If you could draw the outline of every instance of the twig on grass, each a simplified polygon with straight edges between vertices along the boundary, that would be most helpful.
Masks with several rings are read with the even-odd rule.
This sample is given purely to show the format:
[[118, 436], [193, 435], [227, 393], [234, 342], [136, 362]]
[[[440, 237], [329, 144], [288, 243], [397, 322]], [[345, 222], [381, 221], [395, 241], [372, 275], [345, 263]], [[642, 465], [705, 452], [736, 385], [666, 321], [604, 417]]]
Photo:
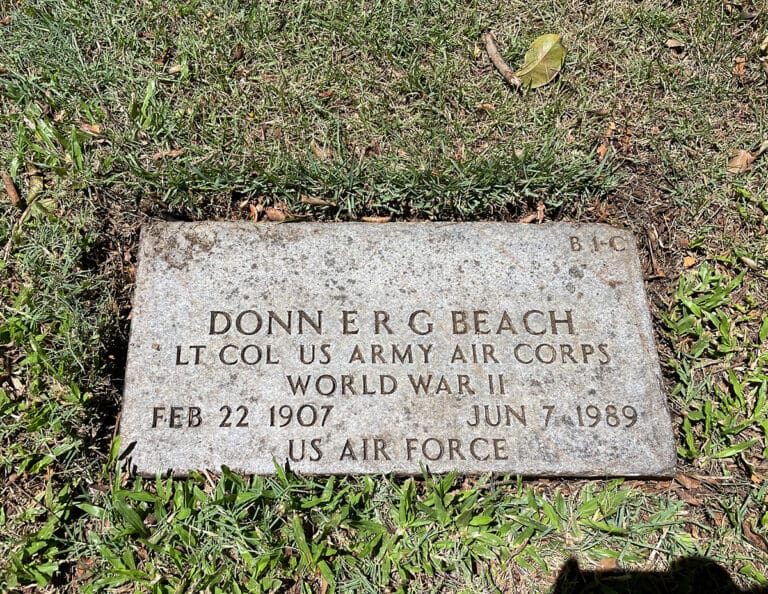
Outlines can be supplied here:
[[492, 63], [502, 76], [506, 82], [516, 90], [520, 89], [522, 82], [515, 74], [513, 70], [509, 67], [501, 55], [493, 33], [489, 31], [482, 34], [482, 39], [485, 44], [485, 48]]

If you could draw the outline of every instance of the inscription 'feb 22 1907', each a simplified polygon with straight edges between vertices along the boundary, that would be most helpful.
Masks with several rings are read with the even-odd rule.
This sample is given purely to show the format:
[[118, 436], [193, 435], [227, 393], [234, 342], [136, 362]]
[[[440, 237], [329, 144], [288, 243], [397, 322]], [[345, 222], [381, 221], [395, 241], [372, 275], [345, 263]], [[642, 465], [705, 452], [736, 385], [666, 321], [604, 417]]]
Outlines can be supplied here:
[[359, 225], [355, 224], [254, 225], [233, 223], [157, 223], [142, 230], [120, 435], [122, 449], [133, 471], [149, 475], [228, 467], [248, 473], [273, 473], [277, 463], [305, 473], [381, 473], [420, 474], [425, 466], [433, 471], [494, 472], [556, 476], [668, 476], [674, 474], [675, 448], [634, 240], [631, 233], [600, 225], [418, 224]]

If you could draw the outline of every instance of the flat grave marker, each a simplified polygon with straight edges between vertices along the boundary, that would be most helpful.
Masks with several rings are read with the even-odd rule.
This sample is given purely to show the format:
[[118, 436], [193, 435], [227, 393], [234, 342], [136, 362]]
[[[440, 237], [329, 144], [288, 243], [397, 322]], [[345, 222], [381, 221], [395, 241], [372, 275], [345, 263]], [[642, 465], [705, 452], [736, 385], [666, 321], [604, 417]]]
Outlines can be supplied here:
[[374, 225], [347, 223], [266, 224], [205, 222], [151, 224], [142, 229], [120, 430], [122, 451], [132, 472], [149, 475], [228, 467], [245, 473], [272, 474], [277, 463], [308, 474], [386, 473], [419, 474], [423, 471], [495, 472], [539, 476], [672, 476], [675, 469], [675, 446], [634, 238], [630, 232], [596, 224], [413, 223]]

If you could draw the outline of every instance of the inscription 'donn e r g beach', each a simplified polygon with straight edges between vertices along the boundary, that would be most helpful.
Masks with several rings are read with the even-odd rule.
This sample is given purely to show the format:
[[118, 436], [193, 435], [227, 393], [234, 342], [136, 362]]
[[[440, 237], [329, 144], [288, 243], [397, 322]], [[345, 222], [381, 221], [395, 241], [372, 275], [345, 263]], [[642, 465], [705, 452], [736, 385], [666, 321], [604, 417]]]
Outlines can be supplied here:
[[362, 225], [358, 224], [255, 225], [230, 223], [164, 223], [147, 226], [142, 233], [121, 426], [122, 448], [133, 471], [149, 474], [229, 467], [250, 473], [272, 473], [277, 462], [304, 473], [421, 473], [424, 466], [434, 471], [499, 472], [529, 475], [668, 476], [674, 473], [675, 449], [634, 241], [630, 233], [600, 225], [555, 224], [536, 227], [495, 223]]

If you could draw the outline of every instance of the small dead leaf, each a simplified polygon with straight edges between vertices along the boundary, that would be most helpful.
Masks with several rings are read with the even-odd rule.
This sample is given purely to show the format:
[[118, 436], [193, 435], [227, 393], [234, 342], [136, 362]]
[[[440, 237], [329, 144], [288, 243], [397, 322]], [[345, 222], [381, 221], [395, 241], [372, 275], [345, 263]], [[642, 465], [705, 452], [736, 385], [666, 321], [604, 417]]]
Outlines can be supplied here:
[[754, 533], [747, 519], [742, 521], [742, 529], [745, 536], [753, 546], [757, 548], [762, 551], [768, 551], [768, 543], [765, 539], [758, 535]]
[[165, 64], [168, 60], [171, 54], [171, 53], [170, 49], [166, 48], [158, 57], [155, 61], [155, 63], [161, 66]]
[[484, 112], [488, 113], [493, 111], [496, 109], [494, 104], [490, 103], [479, 103], [474, 106], [474, 107], [476, 111], [480, 112]]
[[334, 95], [334, 90], [330, 89], [326, 89], [328, 90], [323, 91], [318, 94], [318, 98], [324, 99], [328, 99]]
[[7, 194], [12, 205], [17, 208], [20, 208], [22, 203], [17, 190], [14, 183], [12, 179], [8, 173], [2, 170], [1, 174], [5, 190]]
[[531, 213], [517, 220], [519, 221], [516, 222], [523, 224], [529, 224], [537, 220], [538, 214], [539, 213]]
[[602, 161], [604, 159], [608, 152], [609, 148], [607, 143], [603, 142], [597, 147], [596, 151], [598, 155], [598, 162]]
[[616, 558], [611, 557], [607, 557], [600, 560], [598, 564], [599, 570], [604, 571], [614, 571], [618, 568], [618, 564]]
[[675, 480], [681, 485], [687, 489], [694, 489], [700, 486], [701, 481], [680, 473], [675, 476]]
[[687, 491], [680, 491], [679, 494], [682, 500], [690, 505], [697, 507], [702, 507], [702, 502], [698, 498], [691, 494]]
[[753, 270], [758, 270], [761, 268], [760, 267], [756, 261], [746, 256], [741, 256], [740, 259], [742, 262], [744, 264], [749, 268]]
[[630, 148], [631, 142], [632, 131], [628, 128], [624, 128], [623, 132], [619, 140], [619, 143], [623, 151], [627, 151]]
[[363, 222], [372, 223], [387, 223], [391, 221], [392, 217], [390, 216], [365, 216], [361, 218]]
[[97, 124], [91, 124], [87, 122], [83, 122], [81, 125], [81, 130], [87, 133], [95, 135], [101, 135], [101, 126]]
[[692, 256], [685, 256], [683, 260], [683, 266], [686, 268], [690, 268], [696, 264], [696, 258]]
[[0, 19], [0, 25], [8, 25], [10, 24], [12, 19], [11, 18], [10, 16], [3, 17], [5, 18]]
[[560, 41], [561, 36], [557, 34], [546, 34], [535, 39], [525, 56], [524, 63], [521, 69], [515, 75], [521, 80], [524, 87], [534, 89], [545, 85], [552, 81], [561, 69], [567, 52]]
[[252, 204], [249, 203], [248, 206], [251, 218], [254, 221], [258, 221], [259, 215], [259, 213], [256, 206]]
[[686, 45], [681, 41], [673, 38], [669, 38], [666, 42], [667, 48], [680, 52]]
[[334, 202], [319, 198], [304, 195], [300, 195], [300, 202], [314, 206], [337, 206]]
[[731, 156], [728, 162], [727, 168], [727, 172], [731, 174], [740, 174], [749, 170], [755, 158], [751, 153], [742, 149], [737, 149]]
[[152, 160], [155, 161], [160, 160], [166, 158], [175, 158], [180, 156], [184, 154], [185, 150], [183, 149], [176, 149], [174, 150], [169, 150], [159, 151], [152, 155]]
[[182, 71], [183, 67], [179, 64], [174, 64], [168, 68], [168, 73], [171, 74], [176, 74]]
[[734, 75], [738, 78], [743, 78], [746, 72], [746, 59], [743, 57], [736, 57], [734, 60], [734, 65], [732, 71]]
[[312, 148], [314, 152], [318, 158], [324, 161], [330, 160], [332, 156], [332, 151], [326, 147], [315, 144], [317, 143], [312, 143]]
[[276, 222], [283, 222], [286, 218], [286, 214], [280, 210], [273, 207], [265, 207], [265, 213], [266, 217], [269, 221]]

